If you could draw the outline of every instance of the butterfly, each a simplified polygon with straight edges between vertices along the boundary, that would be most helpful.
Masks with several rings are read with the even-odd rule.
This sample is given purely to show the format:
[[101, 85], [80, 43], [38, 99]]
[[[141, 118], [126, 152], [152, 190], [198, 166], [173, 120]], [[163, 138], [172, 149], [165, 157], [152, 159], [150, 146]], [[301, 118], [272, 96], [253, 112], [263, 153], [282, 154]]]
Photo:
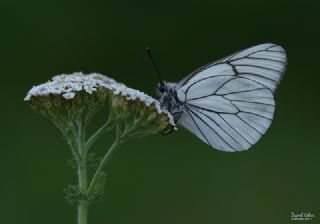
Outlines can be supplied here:
[[287, 58], [285, 50], [280, 45], [269, 43], [254, 46], [237, 52], [220, 60], [210, 63], [199, 68], [177, 83], [173, 83], [162, 81], [159, 72], [160, 82], [157, 86], [157, 93], [161, 107], [169, 111], [173, 115], [174, 120], [199, 138], [211, 147], [222, 151], [233, 152], [247, 150], [252, 146], [266, 133], [272, 122], [275, 110], [275, 101], [274, 94], [283, 76], [287, 63]]

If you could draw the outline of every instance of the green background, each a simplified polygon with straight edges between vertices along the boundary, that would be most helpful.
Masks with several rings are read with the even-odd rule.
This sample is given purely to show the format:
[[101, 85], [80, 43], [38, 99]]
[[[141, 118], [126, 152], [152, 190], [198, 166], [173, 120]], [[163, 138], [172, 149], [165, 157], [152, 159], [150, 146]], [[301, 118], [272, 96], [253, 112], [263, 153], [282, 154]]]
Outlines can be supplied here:
[[[89, 223], [124, 224], [131, 223], [144, 224], [247, 223], [300, 223], [290, 221], [290, 213], [310, 212], [316, 216], [312, 223], [320, 223], [320, 197], [319, 96], [319, 53], [320, 48], [319, 13], [320, 9], [318, 1], [273, 0], [265, 1], [195, 1], [145, 1], [115, 0], [111, 1], [21, 0], [0, 0], [0, 51], [1, 86], [0, 223], [65, 224], [75, 223], [76, 210], [64, 201], [63, 187], [76, 182], [75, 172], [65, 165], [70, 153], [58, 130], [47, 120], [32, 112], [23, 99], [31, 87], [46, 81], [56, 74], [80, 71], [87, 72], [100, 72], [153, 96], [157, 79], [144, 50], [144, 45], [151, 48], [165, 79], [169, 81], [178, 81], [199, 66], [239, 50], [259, 43], [272, 42], [282, 45], [287, 51], [289, 62], [287, 71], [277, 92], [277, 109], [273, 124], [265, 136], [249, 151], [238, 153], [224, 153], [212, 149], [183, 129], [169, 136], [158, 135], [130, 141], [121, 147], [108, 165], [108, 179], [103, 200], [94, 203], [90, 208]], [[101, 155], [111, 142], [114, 135], [107, 135], [95, 145], [94, 150]], [[105, 118], [101, 115], [95, 120], [96, 126]]]

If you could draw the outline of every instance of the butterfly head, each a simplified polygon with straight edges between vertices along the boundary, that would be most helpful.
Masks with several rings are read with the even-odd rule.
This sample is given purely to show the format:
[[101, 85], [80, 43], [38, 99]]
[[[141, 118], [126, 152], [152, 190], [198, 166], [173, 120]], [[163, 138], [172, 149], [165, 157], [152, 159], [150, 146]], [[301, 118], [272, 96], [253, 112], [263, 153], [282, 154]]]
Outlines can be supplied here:
[[165, 93], [167, 88], [166, 89], [166, 85], [165, 82], [159, 82], [156, 87], [156, 93], [158, 97], [160, 97]]
[[169, 96], [173, 94], [174, 92], [174, 88], [175, 90], [176, 83], [166, 82], [167, 81], [162, 81], [158, 83], [156, 89], [156, 93], [158, 97]]

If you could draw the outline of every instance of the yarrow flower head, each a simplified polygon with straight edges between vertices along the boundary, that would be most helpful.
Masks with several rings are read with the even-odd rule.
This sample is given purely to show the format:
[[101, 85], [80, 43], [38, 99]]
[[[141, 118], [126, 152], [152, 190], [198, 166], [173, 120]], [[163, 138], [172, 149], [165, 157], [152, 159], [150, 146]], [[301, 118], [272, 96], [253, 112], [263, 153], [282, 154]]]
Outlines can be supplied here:
[[[69, 186], [65, 191], [67, 201], [71, 204], [76, 204], [78, 208], [78, 224], [86, 223], [87, 217], [88, 206], [94, 199], [101, 198], [106, 177], [104, 167], [110, 159], [112, 153], [120, 144], [129, 139], [135, 137], [139, 137], [159, 133], [167, 134], [176, 128], [172, 115], [168, 112], [161, 109], [158, 101], [138, 90], [133, 89], [106, 76], [94, 73], [86, 75], [79, 72], [68, 75], [64, 74], [55, 76], [47, 82], [33, 87], [27, 94], [25, 101], [30, 103], [33, 110], [48, 118], [59, 128], [71, 149], [72, 157], [70, 164], [77, 168], [78, 180], [78, 184]], [[104, 156], [100, 158], [96, 157], [89, 151], [93, 145], [105, 132], [111, 130], [115, 130], [115, 138], [114, 142]], [[100, 127], [88, 136], [87, 127], [94, 114], [106, 106], [109, 109], [105, 120]], [[97, 167], [89, 184], [87, 184], [88, 179], [87, 170], [93, 164]]]
[[161, 109], [158, 101], [138, 90], [133, 89], [106, 76], [97, 73], [85, 74], [78, 72], [71, 74], [64, 74], [55, 76], [47, 82], [33, 87], [27, 94], [24, 100], [31, 104], [32, 109], [53, 120], [60, 129], [66, 130], [66, 123], [79, 122], [79, 119], [84, 121], [87, 124], [98, 110], [108, 103], [109, 107], [109, 118], [115, 127], [117, 122], [121, 122], [130, 120], [140, 125], [141, 130], [147, 130], [148, 133], [155, 132], [167, 133], [175, 128], [175, 123], [170, 113]]

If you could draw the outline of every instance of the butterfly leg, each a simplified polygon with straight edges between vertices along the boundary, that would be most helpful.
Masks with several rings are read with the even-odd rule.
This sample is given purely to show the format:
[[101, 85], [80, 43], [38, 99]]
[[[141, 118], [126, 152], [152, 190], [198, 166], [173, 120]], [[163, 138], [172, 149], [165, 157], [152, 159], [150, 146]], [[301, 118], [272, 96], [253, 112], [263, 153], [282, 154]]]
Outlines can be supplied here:
[[[173, 114], [172, 113], [175, 123], [179, 122], [178, 121], [181, 117], [183, 113], [184, 112], [181, 111], [177, 112]], [[172, 128], [167, 132], [162, 134], [164, 135], [167, 135], [172, 133], [173, 131], [174, 133], [174, 127], [170, 127]]]

